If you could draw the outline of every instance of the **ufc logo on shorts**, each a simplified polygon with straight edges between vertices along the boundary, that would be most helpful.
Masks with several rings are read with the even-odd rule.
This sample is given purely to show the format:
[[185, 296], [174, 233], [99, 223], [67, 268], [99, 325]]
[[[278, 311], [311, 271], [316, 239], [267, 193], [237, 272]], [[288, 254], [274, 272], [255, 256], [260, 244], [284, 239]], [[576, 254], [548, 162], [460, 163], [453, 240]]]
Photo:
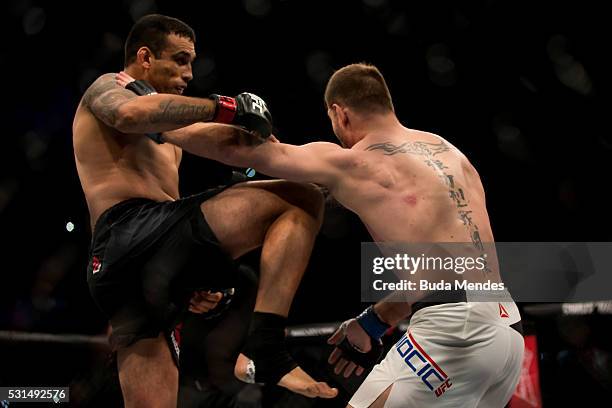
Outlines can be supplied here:
[[429, 389], [435, 393], [436, 397], [440, 397], [448, 389], [452, 386], [450, 379], [447, 375], [413, 338], [409, 331], [399, 340], [395, 347], [397, 351], [407, 365], [422, 381]]

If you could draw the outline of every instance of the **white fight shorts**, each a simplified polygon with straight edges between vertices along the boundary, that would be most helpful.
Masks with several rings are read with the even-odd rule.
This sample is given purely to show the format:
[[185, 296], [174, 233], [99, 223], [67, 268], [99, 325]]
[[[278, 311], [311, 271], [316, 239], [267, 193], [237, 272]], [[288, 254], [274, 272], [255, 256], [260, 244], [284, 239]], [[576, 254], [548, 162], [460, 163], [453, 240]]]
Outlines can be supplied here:
[[392, 387], [384, 408], [462, 407], [497, 408], [506, 406], [518, 383], [521, 371], [524, 349], [523, 335], [509, 326], [520, 321], [519, 310], [513, 301], [505, 302], [466, 302], [441, 304], [423, 308], [414, 313], [406, 333], [390, 350], [382, 362], [376, 365], [349, 402], [350, 406], [357, 408], [368, 408], [388, 387]]

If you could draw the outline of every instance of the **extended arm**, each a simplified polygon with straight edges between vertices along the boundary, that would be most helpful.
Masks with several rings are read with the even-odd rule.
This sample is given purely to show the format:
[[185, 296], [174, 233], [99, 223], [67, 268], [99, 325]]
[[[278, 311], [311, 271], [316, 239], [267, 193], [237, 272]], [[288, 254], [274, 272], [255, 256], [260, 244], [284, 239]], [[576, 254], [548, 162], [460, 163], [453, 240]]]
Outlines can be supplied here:
[[339, 175], [341, 168], [348, 163], [350, 151], [332, 143], [319, 142], [298, 146], [281, 143], [269, 142], [239, 128], [224, 125], [200, 123], [180, 129], [164, 133], [164, 139], [193, 154], [216, 160], [229, 165], [240, 167], [251, 167], [264, 174], [299, 182], [311, 182], [327, 185], [333, 184]]

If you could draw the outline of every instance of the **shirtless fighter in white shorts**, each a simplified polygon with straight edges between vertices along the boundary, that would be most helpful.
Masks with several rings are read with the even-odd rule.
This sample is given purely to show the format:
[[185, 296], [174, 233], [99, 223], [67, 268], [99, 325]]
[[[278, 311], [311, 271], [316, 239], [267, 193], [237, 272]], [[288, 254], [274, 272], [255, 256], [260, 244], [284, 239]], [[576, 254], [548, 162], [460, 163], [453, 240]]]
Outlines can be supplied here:
[[[190, 152], [240, 167], [251, 167], [264, 174], [300, 182], [312, 182], [326, 186], [339, 202], [359, 216], [377, 242], [442, 242], [469, 243], [477, 249], [494, 242], [485, 202], [485, 193], [477, 171], [460, 151], [440, 136], [404, 127], [396, 117], [388, 88], [378, 68], [365, 64], [353, 64], [338, 70], [329, 80], [325, 94], [325, 101], [334, 132], [344, 147], [332, 143], [318, 142], [299, 146], [260, 140], [248, 133], [237, 129], [233, 137], [224, 132], [210, 132], [210, 126], [225, 126], [217, 124], [197, 124], [164, 134], [164, 139]], [[349, 403], [349, 407], [503, 407], [509, 400], [519, 379], [524, 345], [518, 326], [521, 316], [510, 296], [498, 302], [473, 302], [467, 293], [464, 298], [450, 303], [429, 304], [381, 302], [369, 308], [357, 318], [345, 322], [329, 342], [339, 345], [345, 339], [352, 348], [367, 353], [376, 345], [386, 329], [412, 314], [409, 328], [404, 337], [389, 352], [384, 360], [374, 368]], [[356, 370], [359, 375], [363, 370], [352, 356], [360, 354], [341, 346], [333, 352], [330, 361], [347, 376]], [[489, 265], [498, 273], [497, 265]]]

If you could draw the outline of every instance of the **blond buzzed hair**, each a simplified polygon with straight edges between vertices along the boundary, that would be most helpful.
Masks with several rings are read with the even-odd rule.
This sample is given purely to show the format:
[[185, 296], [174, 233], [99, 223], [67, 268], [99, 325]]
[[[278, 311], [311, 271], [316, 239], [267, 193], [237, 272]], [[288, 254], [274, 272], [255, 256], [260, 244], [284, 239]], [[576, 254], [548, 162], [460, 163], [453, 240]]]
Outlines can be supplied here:
[[394, 112], [391, 96], [385, 81], [380, 71], [373, 65], [365, 63], [356, 63], [344, 67], [336, 71], [329, 80], [325, 92], [325, 99], [326, 107], [328, 108], [335, 103], [349, 107], [360, 113], [383, 113]]

